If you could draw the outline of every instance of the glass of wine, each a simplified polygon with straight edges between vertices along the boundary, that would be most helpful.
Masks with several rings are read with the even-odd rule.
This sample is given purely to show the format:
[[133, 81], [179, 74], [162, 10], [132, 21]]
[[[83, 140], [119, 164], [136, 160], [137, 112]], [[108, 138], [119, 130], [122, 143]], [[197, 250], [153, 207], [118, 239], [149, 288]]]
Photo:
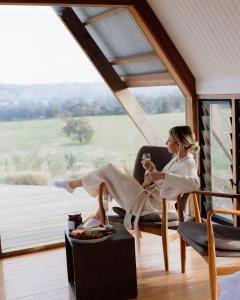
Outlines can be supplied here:
[[111, 198], [109, 194], [108, 193], [104, 193], [103, 196], [103, 206], [105, 213], [106, 219], [106, 223], [105, 227], [108, 228], [112, 228], [112, 225], [110, 225], [109, 220], [109, 214], [108, 214], [110, 206]]
[[142, 157], [142, 160], [144, 164], [144, 166], [146, 169], [146, 173], [148, 173], [151, 166], [151, 157], [150, 153], [144, 153]]

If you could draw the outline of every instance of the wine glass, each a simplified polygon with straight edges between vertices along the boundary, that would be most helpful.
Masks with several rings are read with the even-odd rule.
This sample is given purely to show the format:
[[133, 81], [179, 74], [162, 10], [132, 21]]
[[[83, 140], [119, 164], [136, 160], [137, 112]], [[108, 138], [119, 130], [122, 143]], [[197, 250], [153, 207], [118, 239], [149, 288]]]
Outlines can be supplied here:
[[105, 192], [103, 195], [103, 206], [105, 213], [106, 219], [106, 223], [105, 227], [108, 228], [112, 228], [112, 225], [110, 225], [109, 220], [109, 215], [108, 215], [111, 199], [110, 195], [109, 194]]
[[146, 169], [145, 174], [148, 174], [150, 171], [149, 170], [151, 166], [151, 157], [150, 153], [143, 153], [142, 160], [144, 164], [144, 166]]

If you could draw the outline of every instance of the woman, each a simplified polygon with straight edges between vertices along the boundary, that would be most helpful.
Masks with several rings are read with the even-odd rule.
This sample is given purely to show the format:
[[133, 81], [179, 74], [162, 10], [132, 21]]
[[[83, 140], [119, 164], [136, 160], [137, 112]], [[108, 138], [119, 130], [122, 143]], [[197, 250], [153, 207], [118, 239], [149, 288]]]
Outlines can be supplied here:
[[[131, 221], [132, 215], [136, 215], [134, 227], [137, 228], [139, 217], [154, 212], [160, 213], [161, 209], [161, 198], [166, 198], [170, 200], [176, 200], [179, 194], [192, 191], [197, 190], [199, 182], [197, 174], [196, 165], [193, 155], [198, 149], [195, 141], [194, 134], [189, 126], [177, 126], [170, 129], [167, 143], [168, 151], [174, 155], [173, 159], [164, 167], [162, 171], [157, 171], [153, 162], [147, 165], [142, 161], [144, 169], [149, 170], [148, 175], [146, 175], [143, 185], [139, 184], [136, 179], [128, 175], [122, 170], [112, 164], [108, 164], [91, 172], [82, 178], [72, 180], [54, 181], [57, 187], [65, 188], [69, 192], [73, 192], [75, 188], [82, 187], [92, 196], [96, 197], [98, 193], [99, 184], [104, 181], [110, 194], [126, 212], [124, 223], [127, 228], [131, 228]], [[99, 225], [99, 210], [87, 226], [95, 226]]]

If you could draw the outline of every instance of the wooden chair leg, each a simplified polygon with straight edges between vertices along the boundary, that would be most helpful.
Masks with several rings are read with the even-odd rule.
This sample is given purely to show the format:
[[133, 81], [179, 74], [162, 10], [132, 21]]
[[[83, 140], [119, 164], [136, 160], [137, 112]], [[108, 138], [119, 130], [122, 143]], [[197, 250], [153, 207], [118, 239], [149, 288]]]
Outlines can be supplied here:
[[209, 274], [210, 284], [211, 300], [217, 300], [217, 278], [215, 265], [210, 263], [210, 260], [209, 263]]
[[138, 229], [138, 236], [140, 240], [142, 237], [142, 233], [140, 229]]
[[105, 224], [105, 211], [103, 205], [103, 195], [105, 191], [106, 193], [106, 188], [105, 183], [101, 183], [99, 187], [98, 197], [99, 205], [100, 220], [101, 224]]
[[185, 273], [186, 269], [186, 243], [181, 237], [180, 240], [180, 246], [181, 262], [181, 272], [184, 273]]
[[211, 296], [211, 300], [217, 300], [217, 278], [216, 259], [216, 254], [215, 243], [213, 227], [211, 219], [213, 214], [214, 214], [214, 211], [209, 211], [208, 214], [207, 219], [207, 223], [208, 243], [208, 258], [209, 272], [210, 286]]
[[168, 225], [167, 214], [167, 210], [166, 199], [162, 199], [163, 206], [162, 207], [162, 241], [163, 251], [164, 259], [165, 271], [168, 271], [169, 267], [168, 258]]
[[168, 258], [168, 241], [167, 237], [165, 233], [163, 233], [162, 238], [163, 251], [164, 259], [165, 271], [168, 271], [169, 267]]

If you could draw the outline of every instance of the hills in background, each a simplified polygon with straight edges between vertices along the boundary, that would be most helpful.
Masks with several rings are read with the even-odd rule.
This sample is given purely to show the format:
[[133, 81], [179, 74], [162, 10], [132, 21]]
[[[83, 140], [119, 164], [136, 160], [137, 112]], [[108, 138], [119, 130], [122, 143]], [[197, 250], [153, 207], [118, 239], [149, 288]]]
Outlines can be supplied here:
[[[105, 84], [101, 83], [58, 83], [54, 84], [31, 84], [27, 85], [9, 84], [0, 84], [0, 103], [9, 102], [16, 103], [20, 101], [34, 102], [38, 101], [43, 102], [52, 102], [59, 101], [61, 102], [69, 99], [73, 99], [80, 98], [86, 101], [92, 102], [98, 99], [102, 101], [106, 99], [109, 100], [115, 98], [109, 88]], [[136, 97], [143, 97], [145, 98], [150, 97], [173, 96], [177, 96], [182, 97], [181, 93], [178, 88], [173, 86], [174, 87], [163, 87], [143, 88], [139, 88], [131, 89], [133, 93]]]
[[[0, 84], [0, 121], [23, 120], [29, 119], [52, 118], [60, 114], [77, 117], [78, 116], [105, 115], [124, 114], [125, 112], [112, 93], [106, 84], [102, 83], [58, 83], [54, 84], [33, 84], [29, 85], [5, 84]], [[184, 98], [180, 91], [177, 87], [152, 87], [150, 88], [135, 88], [131, 90], [139, 103], [147, 113], [152, 113], [175, 112], [184, 110]]]
[[57, 83], [55, 84], [31, 84], [27, 85], [9, 84], [0, 84], [0, 102], [4, 102], [13, 101], [11, 102], [28, 101], [26, 102], [33, 101], [48, 102], [61, 101], [81, 97], [81, 99], [91, 100], [98, 96], [102, 97], [103, 96], [111, 97], [112, 95], [109, 89], [103, 84], [98, 83], [94, 84], [76, 83]]

